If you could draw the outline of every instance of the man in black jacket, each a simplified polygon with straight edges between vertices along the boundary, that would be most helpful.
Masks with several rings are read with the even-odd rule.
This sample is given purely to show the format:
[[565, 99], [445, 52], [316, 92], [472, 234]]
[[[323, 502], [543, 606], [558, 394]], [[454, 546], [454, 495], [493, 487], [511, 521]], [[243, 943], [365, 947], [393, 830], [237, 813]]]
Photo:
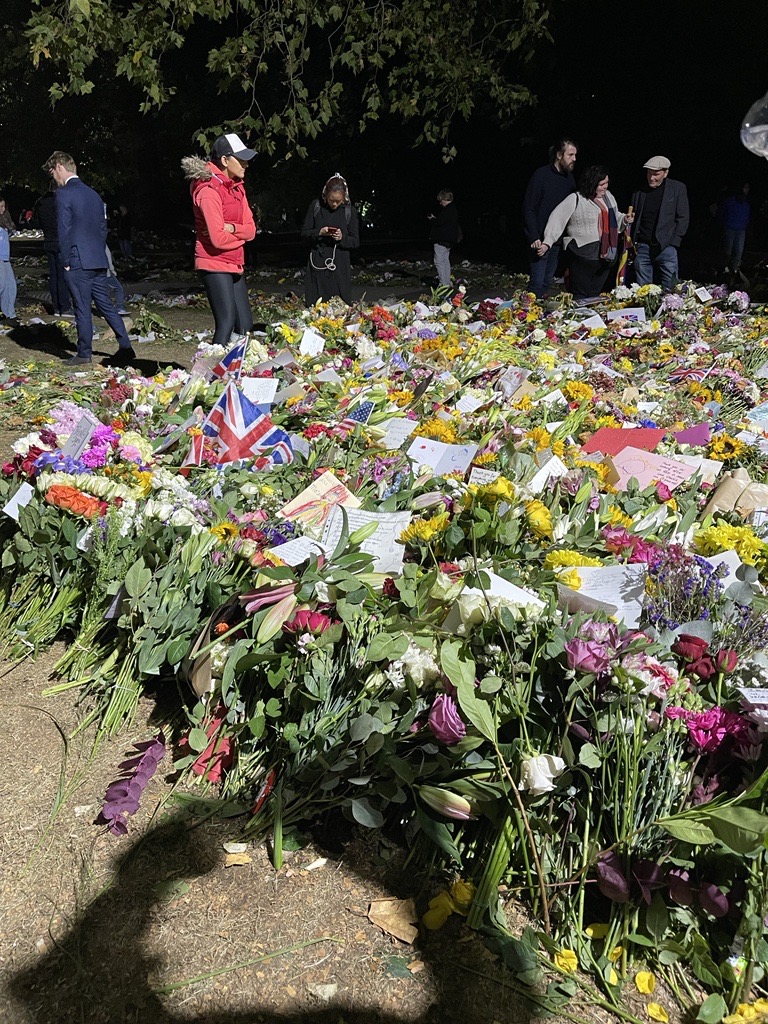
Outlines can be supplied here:
[[574, 141], [564, 137], [550, 148], [550, 162], [534, 172], [527, 187], [523, 202], [523, 219], [525, 235], [532, 251], [530, 266], [530, 290], [540, 298], [547, 294], [555, 275], [561, 248], [559, 244], [554, 245], [541, 257], [536, 256], [536, 252], [541, 243], [548, 218], [556, 206], [576, 190], [573, 172], [577, 154], [577, 147]]
[[663, 156], [654, 156], [644, 164], [647, 174], [647, 187], [633, 194], [634, 219], [633, 238], [636, 250], [634, 266], [635, 281], [641, 285], [653, 283], [654, 271], [658, 273], [660, 284], [665, 292], [674, 289], [678, 276], [678, 249], [689, 226], [689, 206], [686, 186], [682, 183], [668, 178], [670, 160]]

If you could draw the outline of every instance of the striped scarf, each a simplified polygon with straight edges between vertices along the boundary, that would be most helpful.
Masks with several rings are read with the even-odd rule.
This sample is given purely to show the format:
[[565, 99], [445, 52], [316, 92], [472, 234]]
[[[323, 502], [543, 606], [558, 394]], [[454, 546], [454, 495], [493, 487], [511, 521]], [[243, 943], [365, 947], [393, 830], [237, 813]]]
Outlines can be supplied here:
[[614, 208], [601, 200], [594, 199], [600, 209], [600, 258], [610, 263], [615, 260], [618, 249], [618, 224]]

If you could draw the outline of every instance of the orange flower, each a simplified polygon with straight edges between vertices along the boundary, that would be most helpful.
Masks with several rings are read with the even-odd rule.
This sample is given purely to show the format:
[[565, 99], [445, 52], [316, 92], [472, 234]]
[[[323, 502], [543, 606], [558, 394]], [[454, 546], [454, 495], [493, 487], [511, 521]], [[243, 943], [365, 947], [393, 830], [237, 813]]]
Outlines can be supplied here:
[[46, 492], [46, 501], [55, 506], [87, 518], [91, 518], [102, 511], [103, 503], [96, 498], [80, 492], [77, 488], [67, 485], [53, 484]]

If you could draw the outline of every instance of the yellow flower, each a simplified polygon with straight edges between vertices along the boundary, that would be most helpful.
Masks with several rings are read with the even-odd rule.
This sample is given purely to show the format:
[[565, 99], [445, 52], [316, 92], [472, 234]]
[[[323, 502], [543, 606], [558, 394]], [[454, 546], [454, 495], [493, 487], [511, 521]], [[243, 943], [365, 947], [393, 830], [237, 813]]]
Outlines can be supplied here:
[[594, 395], [594, 391], [592, 387], [584, 382], [578, 381], [570, 381], [561, 388], [568, 399], [572, 401], [582, 401], [591, 399]]
[[579, 965], [577, 954], [572, 949], [564, 948], [554, 954], [554, 963], [559, 970], [565, 973], [573, 973], [578, 969]]
[[502, 501], [511, 502], [515, 495], [515, 487], [506, 477], [500, 476], [489, 484], [481, 486], [472, 486], [469, 491], [470, 503], [473, 497], [475, 501], [487, 506], [493, 507]]
[[621, 959], [623, 952], [623, 947], [619, 945], [615, 947], [607, 954], [608, 958], [611, 962], [615, 964]]
[[604, 563], [599, 559], [578, 552], [561, 549], [553, 551], [547, 553], [544, 560], [544, 569], [555, 570], [565, 567], [584, 566], [600, 566]]
[[455, 443], [457, 439], [457, 433], [454, 427], [448, 422], [438, 417], [433, 417], [420, 425], [415, 432], [415, 436], [428, 437], [449, 444]]
[[745, 525], [741, 526], [732, 525], [721, 520], [718, 524], [696, 534], [694, 538], [694, 545], [699, 553], [706, 556], [733, 549], [744, 563], [754, 566], [758, 561], [765, 560], [768, 553], [768, 546], [756, 536], [751, 527]]
[[528, 438], [534, 442], [537, 451], [548, 449], [551, 443], [551, 433], [544, 427], [536, 427], [528, 432]]
[[661, 342], [658, 347], [658, 351], [659, 355], [663, 358], [667, 358], [675, 355], [675, 347], [668, 342]]
[[238, 534], [238, 529], [236, 525], [228, 521], [222, 521], [211, 527], [209, 532], [214, 535], [217, 539], [223, 543], [230, 539]]
[[617, 986], [619, 983], [619, 977], [616, 971], [611, 967], [607, 976], [607, 980], [610, 985]]
[[475, 893], [475, 887], [472, 882], [459, 879], [453, 883], [449, 891], [456, 912], [466, 916], [469, 912]]
[[489, 451], [476, 456], [473, 461], [474, 465], [483, 466], [495, 463], [498, 457], [497, 453]]
[[663, 1006], [655, 1002], [649, 1002], [646, 1009], [648, 1015], [652, 1020], [666, 1024], [669, 1020], [669, 1015]]
[[559, 439], [557, 440], [553, 440], [551, 444], [551, 449], [552, 453], [560, 458], [565, 454], [565, 442]]
[[598, 428], [602, 427], [619, 428], [621, 425], [614, 415], [605, 415], [597, 418], [594, 425]]
[[145, 496], [149, 495], [152, 489], [152, 473], [149, 471], [141, 471], [137, 469], [133, 469], [133, 476], [141, 490], [141, 493]]
[[616, 363], [616, 369], [623, 373], [630, 373], [634, 372], [634, 364], [627, 357], [623, 357]]
[[653, 973], [646, 971], [638, 971], [635, 977], [635, 984], [638, 992], [645, 994], [650, 994], [654, 992], [656, 985], [656, 979]]
[[424, 915], [422, 919], [423, 923], [428, 930], [436, 930], [442, 927], [446, 922], [448, 918], [454, 911], [454, 905], [450, 895], [447, 891], [443, 890], [435, 897], [430, 901], [428, 910]]
[[632, 517], [624, 513], [619, 506], [613, 504], [608, 507], [603, 518], [610, 525], [619, 525], [628, 528], [632, 526], [634, 521]]
[[558, 583], [572, 590], [580, 591], [582, 584], [582, 578], [574, 567], [563, 571], [557, 577]]
[[519, 411], [530, 411], [533, 405], [532, 397], [528, 394], [525, 394], [511, 405], [513, 409]]
[[542, 539], [551, 538], [553, 530], [553, 521], [551, 511], [540, 500], [532, 500], [525, 503], [525, 513], [528, 526], [531, 531], [537, 538]]
[[604, 939], [608, 933], [610, 927], [608, 923], [594, 923], [586, 927], [585, 932], [590, 939], [595, 940]]
[[556, 362], [556, 356], [550, 352], [542, 352], [538, 354], [537, 361], [538, 365], [549, 370], [554, 369]]
[[413, 541], [428, 542], [438, 533], [443, 532], [448, 526], [450, 522], [450, 514], [445, 511], [434, 516], [430, 519], [422, 519], [411, 523], [401, 534], [399, 538], [400, 542], [406, 544]]
[[403, 390], [396, 390], [388, 393], [388, 399], [396, 405], [400, 407], [408, 405], [413, 399], [413, 394], [411, 391]]
[[731, 436], [723, 432], [719, 434], [711, 440], [708, 452], [708, 457], [714, 460], [725, 462], [735, 459], [742, 455], [746, 448], [746, 444], [741, 440]]

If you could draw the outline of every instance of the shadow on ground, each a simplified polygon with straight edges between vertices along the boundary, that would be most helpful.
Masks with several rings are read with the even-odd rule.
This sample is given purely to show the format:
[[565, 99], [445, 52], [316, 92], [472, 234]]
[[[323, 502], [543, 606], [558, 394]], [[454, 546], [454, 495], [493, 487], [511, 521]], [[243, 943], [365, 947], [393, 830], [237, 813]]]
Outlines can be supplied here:
[[[218, 866], [220, 846], [205, 826], [190, 827], [188, 819], [175, 817], [155, 827], [120, 856], [113, 884], [94, 899], [54, 948], [10, 980], [8, 991], [15, 1009], [37, 1024], [403, 1024], [462, 1024], [469, 1020], [492, 1021], [481, 1012], [484, 1004], [481, 991], [473, 992], [471, 976], [459, 977], [449, 958], [422, 949], [419, 954], [432, 970], [440, 995], [430, 1009], [416, 1020], [412, 1014], [394, 1014], [331, 1003], [315, 1010], [300, 1009], [289, 1014], [274, 1011], [267, 1005], [255, 1005], [246, 1011], [215, 1010], [192, 1016], [173, 1012], [149, 983], [149, 976], [162, 966], [143, 951], [157, 901], [157, 885], [206, 875]], [[530, 1014], [517, 1002], [505, 1017], [505, 1024], [526, 1024]]]

